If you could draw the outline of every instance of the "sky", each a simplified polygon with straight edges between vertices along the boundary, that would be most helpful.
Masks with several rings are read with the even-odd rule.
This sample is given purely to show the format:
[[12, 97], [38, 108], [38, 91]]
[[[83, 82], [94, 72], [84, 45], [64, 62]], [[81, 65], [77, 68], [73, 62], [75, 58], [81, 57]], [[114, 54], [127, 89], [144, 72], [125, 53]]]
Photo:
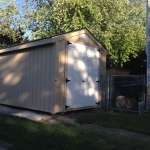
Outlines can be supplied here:
[[[11, 1], [15, 1], [19, 7], [19, 13], [22, 14], [22, 7], [24, 0], [9, 0]], [[31, 39], [31, 31], [27, 30], [25, 30], [25, 36], [26, 36], [30, 37], [28, 38]], [[8, 0], [4, 0], [0, 0], [0, 10], [3, 6], [2, 4], [1, 6], [1, 2], [3, 1], [7, 3]]]

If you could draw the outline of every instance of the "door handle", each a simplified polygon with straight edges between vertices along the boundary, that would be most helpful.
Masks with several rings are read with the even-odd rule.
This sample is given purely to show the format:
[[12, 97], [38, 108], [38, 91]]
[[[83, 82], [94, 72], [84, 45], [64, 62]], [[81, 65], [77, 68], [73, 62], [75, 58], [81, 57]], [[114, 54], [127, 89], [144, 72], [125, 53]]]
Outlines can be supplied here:
[[84, 82], [86, 81], [81, 81]]

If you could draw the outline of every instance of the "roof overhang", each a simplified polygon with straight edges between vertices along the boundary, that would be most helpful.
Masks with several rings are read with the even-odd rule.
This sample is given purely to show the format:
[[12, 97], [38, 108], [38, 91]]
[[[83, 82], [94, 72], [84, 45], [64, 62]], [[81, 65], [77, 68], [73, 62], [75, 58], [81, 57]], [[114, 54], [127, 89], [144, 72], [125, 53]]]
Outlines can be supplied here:
[[85, 28], [86, 29], [83, 29], [72, 31], [59, 35], [51, 37], [35, 40], [24, 43], [23, 43], [16, 45], [11, 46], [6, 48], [0, 49], [0, 54], [13, 51], [16, 51], [29, 48], [34, 47], [40, 46], [48, 44], [52, 44], [56, 42], [64, 39], [68, 40], [73, 36], [75, 36], [81, 34], [87, 34], [100, 49], [101, 50], [105, 52], [107, 55], [108, 53], [108, 52], [100, 43], [89, 30]]

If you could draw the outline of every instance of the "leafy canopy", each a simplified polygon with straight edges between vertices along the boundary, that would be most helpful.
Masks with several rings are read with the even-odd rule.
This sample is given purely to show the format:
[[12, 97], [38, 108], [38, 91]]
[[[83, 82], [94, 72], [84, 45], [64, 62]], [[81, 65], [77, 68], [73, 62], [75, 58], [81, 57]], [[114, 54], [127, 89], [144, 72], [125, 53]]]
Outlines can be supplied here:
[[146, 18], [145, 12], [146, 14], [145, 5], [146, 5], [145, 0], [138, 0], [134, 1], [126, 0], [122, 1], [118, 0], [52, 0], [31, 0], [33, 1], [26, 0], [24, 7], [25, 20], [27, 21], [26, 27], [31, 30], [32, 30], [34, 39], [37, 39], [58, 34], [77, 29], [83, 28], [87, 27], [104, 46], [105, 46], [109, 53], [109, 59], [112, 66], [122, 67], [125, 62], [130, 60], [130, 57], [136, 58], [139, 52], [145, 50], [145, 26]]
[[19, 43], [24, 41], [23, 35], [24, 33], [20, 26], [20, 19], [21, 17], [19, 13], [19, 9], [16, 3], [15, 4], [15, 0], [0, 0], [0, 32], [0, 48], [2, 47], [9, 46], [13, 44]]

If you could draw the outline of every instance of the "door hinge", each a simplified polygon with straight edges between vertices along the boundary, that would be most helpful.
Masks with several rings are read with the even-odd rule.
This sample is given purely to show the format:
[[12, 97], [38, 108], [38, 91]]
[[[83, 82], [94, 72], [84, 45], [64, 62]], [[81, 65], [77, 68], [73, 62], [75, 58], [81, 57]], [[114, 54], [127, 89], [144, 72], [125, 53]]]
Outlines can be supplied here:
[[66, 78], [66, 83], [70, 81], [72, 81]]
[[98, 105], [99, 105], [99, 102], [95, 103]]
[[71, 42], [67, 41], [67, 45], [72, 44]]
[[99, 79], [98, 81], [95, 81], [99, 83]]
[[70, 106], [65, 105], [65, 109], [69, 108]]

